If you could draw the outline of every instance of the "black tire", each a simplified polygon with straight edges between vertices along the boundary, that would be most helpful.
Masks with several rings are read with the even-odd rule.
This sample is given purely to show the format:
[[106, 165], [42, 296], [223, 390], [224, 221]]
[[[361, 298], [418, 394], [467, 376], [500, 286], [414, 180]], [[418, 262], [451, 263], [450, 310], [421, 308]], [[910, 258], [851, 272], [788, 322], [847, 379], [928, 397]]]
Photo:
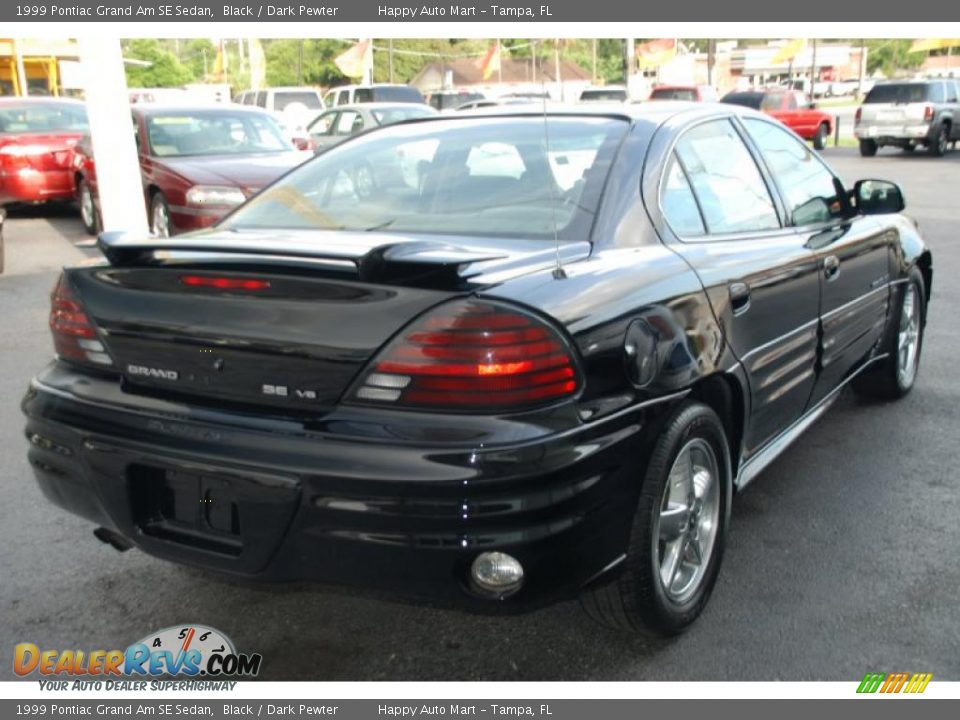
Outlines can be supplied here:
[[85, 179], [81, 179], [77, 189], [77, 201], [80, 211], [80, 217], [85, 230], [90, 235], [97, 235], [100, 228], [100, 224], [91, 189], [88, 183]]
[[827, 123], [821, 123], [818, 128], [816, 133], [813, 138], [813, 147], [817, 150], [823, 150], [826, 146], [827, 139], [829, 135], [829, 129]]
[[930, 142], [927, 149], [929, 154], [934, 157], [942, 157], [946, 152], [949, 146], [950, 126], [948, 123], [941, 123], [936, 138]]
[[[150, 213], [150, 231], [155, 235], [159, 237], [169, 237], [172, 233], [172, 229], [170, 225], [169, 206], [162, 192], [157, 191], [151, 196]], [[166, 225], [165, 229], [158, 225], [162, 222], [161, 216], [166, 219]]]
[[[892, 305], [892, 312], [883, 338], [880, 351], [887, 354], [886, 358], [876, 363], [875, 367], [854, 378], [852, 384], [856, 392], [866, 398], [881, 400], [897, 400], [907, 395], [914, 386], [922, 352], [924, 329], [926, 318], [926, 301], [925, 286], [922, 274], [915, 267], [910, 270], [907, 281], [896, 286], [896, 292]], [[917, 306], [917, 330], [916, 351], [912, 361], [913, 370], [907, 381], [901, 371], [903, 356], [900, 351], [899, 341], [904, 317], [904, 303], [910, 288], [913, 289], [914, 301]]]
[[861, 139], [859, 142], [860, 155], [864, 157], [872, 157], [876, 155], [879, 147], [875, 140], [865, 139]]
[[[718, 575], [726, 539], [732, 490], [728, 444], [722, 423], [712, 409], [700, 403], [687, 401], [681, 404], [665, 422], [650, 451], [626, 556], [621, 573], [609, 583], [586, 590], [581, 597], [582, 607], [594, 620], [618, 630], [664, 636], [675, 635], [683, 631], [695, 621], [706, 605]], [[719, 510], [714, 538], [708, 554], [704, 559], [699, 582], [691, 587], [692, 594], [677, 603], [667, 595], [661, 577], [660, 555], [664, 548], [660, 538], [661, 513], [669, 493], [667, 485], [675, 460], [692, 441], [711, 448], [715, 456], [718, 475], [716, 482]], [[686, 556], [686, 545], [677, 555]]]

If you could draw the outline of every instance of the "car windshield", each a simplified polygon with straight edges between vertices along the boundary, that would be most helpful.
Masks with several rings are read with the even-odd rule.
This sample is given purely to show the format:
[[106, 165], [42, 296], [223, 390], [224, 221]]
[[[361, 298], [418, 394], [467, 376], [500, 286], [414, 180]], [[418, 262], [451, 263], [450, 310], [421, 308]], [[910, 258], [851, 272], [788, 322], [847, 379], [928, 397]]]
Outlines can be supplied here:
[[743, 92], [739, 93], [732, 93], [723, 97], [722, 102], [725, 103], [738, 105], [758, 110], [760, 110], [765, 101], [765, 97], [762, 93], [750, 92]]
[[178, 111], [152, 113], [146, 117], [146, 127], [152, 154], [157, 157], [173, 157], [269, 153], [293, 150], [292, 145], [286, 140], [278, 123], [270, 116], [256, 112], [212, 110]]
[[224, 223], [229, 229], [282, 227], [506, 237], [553, 241], [555, 229], [559, 241], [588, 239], [607, 174], [620, 141], [628, 127], [627, 121], [604, 118], [549, 118], [546, 136], [544, 118], [447, 120], [403, 125], [357, 138], [333, 148], [289, 174], [233, 213]]
[[913, 83], [909, 84], [901, 83], [899, 84], [884, 84], [874, 86], [867, 95], [864, 102], [869, 104], [876, 103], [902, 103], [923, 102], [928, 99], [929, 85]]
[[323, 105], [319, 96], [316, 92], [310, 91], [276, 91], [274, 101], [275, 109], [282, 112], [291, 104], [299, 104], [309, 109], [322, 109]]
[[580, 96], [580, 101], [623, 101], [627, 99], [626, 90], [614, 89], [603, 89], [599, 90], [584, 90]]
[[427, 107], [407, 106], [384, 108], [373, 110], [371, 113], [378, 124], [383, 125], [387, 125], [411, 119], [427, 117], [436, 115], [435, 111], [431, 108]]
[[69, 103], [43, 102], [29, 102], [25, 103], [0, 104], [0, 133], [57, 132], [86, 132], [88, 128], [86, 112], [82, 105]]
[[650, 100], [670, 100], [693, 101], [697, 101], [697, 95], [695, 90], [691, 88], [658, 88], [653, 90], [650, 96]]

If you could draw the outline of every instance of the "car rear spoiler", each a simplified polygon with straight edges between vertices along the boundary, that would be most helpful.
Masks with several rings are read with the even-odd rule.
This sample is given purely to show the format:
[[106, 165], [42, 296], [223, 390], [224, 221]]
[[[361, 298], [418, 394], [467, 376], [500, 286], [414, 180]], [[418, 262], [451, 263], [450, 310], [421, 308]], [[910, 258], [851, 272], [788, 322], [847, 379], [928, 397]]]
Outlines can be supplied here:
[[201, 254], [204, 260], [242, 258], [264, 262], [301, 260], [327, 271], [347, 273], [365, 281], [401, 281], [406, 278], [430, 276], [434, 283], [442, 279], [462, 278], [460, 270], [475, 263], [505, 259], [507, 254], [485, 249], [472, 250], [434, 241], [399, 237], [386, 238], [381, 234], [351, 233], [348, 239], [329, 232], [318, 238], [310, 233], [295, 237], [279, 237], [265, 243], [262, 236], [246, 237], [240, 234], [226, 240], [221, 233], [212, 238], [201, 234], [175, 238], [135, 237], [123, 232], [110, 231], [100, 234], [96, 246], [113, 266], [124, 267], [149, 265], [171, 257], [171, 253], [189, 260], [191, 254]]

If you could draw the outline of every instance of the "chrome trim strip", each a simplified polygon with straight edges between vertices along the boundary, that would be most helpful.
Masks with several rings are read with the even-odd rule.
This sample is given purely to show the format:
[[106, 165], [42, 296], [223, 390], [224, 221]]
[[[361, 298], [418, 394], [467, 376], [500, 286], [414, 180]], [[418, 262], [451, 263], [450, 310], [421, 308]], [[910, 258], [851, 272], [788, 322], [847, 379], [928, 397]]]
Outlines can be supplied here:
[[889, 289], [889, 286], [893, 283], [885, 283], [885, 284], [863, 294], [839, 307], [821, 315], [821, 319], [825, 319], [840, 313], [873, 295]]
[[754, 348], [743, 355], [740, 359], [741, 362], [745, 362], [749, 358], [757, 353], [762, 351], [779, 343], [793, 335], [800, 333], [808, 329], [810, 326], [818, 324], [821, 321], [819, 316], [811, 320], [761, 345]]
[[839, 384], [815, 406], [748, 460], [742, 463], [735, 482], [737, 490], [741, 490], [767, 467], [808, 428], [825, 413], [836, 399], [839, 393], [848, 383], [874, 363], [889, 356], [885, 353], [876, 356], [865, 363], [856, 371]]

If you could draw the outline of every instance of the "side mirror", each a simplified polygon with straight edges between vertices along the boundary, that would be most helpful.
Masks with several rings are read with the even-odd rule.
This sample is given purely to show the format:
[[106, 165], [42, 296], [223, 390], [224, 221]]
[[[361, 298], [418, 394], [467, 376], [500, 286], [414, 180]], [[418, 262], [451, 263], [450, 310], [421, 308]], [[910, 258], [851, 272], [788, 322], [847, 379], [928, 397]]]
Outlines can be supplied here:
[[855, 204], [860, 213], [867, 215], [892, 214], [902, 212], [905, 208], [905, 203], [901, 189], [897, 184], [888, 181], [872, 179], [858, 181], [854, 186], [853, 195]]

